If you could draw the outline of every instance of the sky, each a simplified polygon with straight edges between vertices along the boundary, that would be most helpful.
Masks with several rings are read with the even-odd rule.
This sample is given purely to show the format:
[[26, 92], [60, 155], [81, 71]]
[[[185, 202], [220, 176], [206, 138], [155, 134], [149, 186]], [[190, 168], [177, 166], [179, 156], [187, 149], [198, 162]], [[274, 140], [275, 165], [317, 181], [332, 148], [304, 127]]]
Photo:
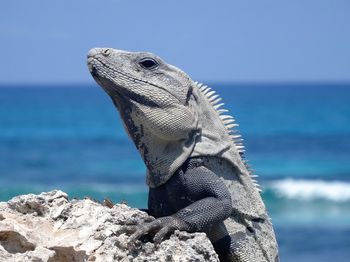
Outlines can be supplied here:
[[190, 75], [192, 79], [204, 82], [303, 82], [307, 81], [328, 82], [350, 82], [350, 0], [338, 0], [224, 0], [220, 1], [200, 0], [147, 0], [62, 0], [56, 1], [34, 0], [9, 0], [0, 2], [0, 45], [2, 53], [0, 67], [0, 84], [27, 84], [94, 83], [86, 67], [86, 55], [89, 49], [95, 47], [110, 47], [132, 51], [149, 51], [155, 53], [171, 64], [178, 66]]

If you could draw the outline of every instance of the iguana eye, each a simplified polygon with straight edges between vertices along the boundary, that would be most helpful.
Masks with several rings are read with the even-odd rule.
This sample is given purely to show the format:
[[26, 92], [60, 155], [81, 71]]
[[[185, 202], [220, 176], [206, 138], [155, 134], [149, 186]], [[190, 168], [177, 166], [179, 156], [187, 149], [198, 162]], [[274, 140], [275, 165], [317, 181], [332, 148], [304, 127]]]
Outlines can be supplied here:
[[109, 56], [111, 52], [109, 48], [107, 48], [103, 50], [102, 53], [104, 56]]
[[149, 58], [145, 58], [143, 59], [139, 62], [140, 66], [146, 69], [153, 69], [157, 67], [158, 65], [157, 61], [153, 60], [155, 59]]

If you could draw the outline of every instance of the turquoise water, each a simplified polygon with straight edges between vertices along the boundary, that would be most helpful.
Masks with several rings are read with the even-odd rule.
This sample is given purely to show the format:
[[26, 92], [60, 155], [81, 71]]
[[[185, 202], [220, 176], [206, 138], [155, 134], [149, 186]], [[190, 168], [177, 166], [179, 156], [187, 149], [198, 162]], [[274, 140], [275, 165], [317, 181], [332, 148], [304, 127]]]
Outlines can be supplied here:
[[[253, 167], [263, 190], [263, 196], [275, 226], [280, 245], [282, 261], [328, 261], [332, 259], [347, 261], [350, 255], [350, 84], [217, 84], [213, 83], [212, 87], [222, 96], [227, 108], [240, 125], [239, 129], [244, 138], [247, 151], [246, 155]], [[134, 207], [145, 207], [147, 202], [147, 189], [144, 182], [144, 165], [132, 143], [124, 132], [119, 117], [110, 100], [98, 86], [14, 86], [0, 88], [0, 200], [5, 201], [18, 194], [38, 192], [59, 188], [69, 193], [70, 197], [90, 196], [102, 200], [105, 196], [116, 202], [124, 200]]]

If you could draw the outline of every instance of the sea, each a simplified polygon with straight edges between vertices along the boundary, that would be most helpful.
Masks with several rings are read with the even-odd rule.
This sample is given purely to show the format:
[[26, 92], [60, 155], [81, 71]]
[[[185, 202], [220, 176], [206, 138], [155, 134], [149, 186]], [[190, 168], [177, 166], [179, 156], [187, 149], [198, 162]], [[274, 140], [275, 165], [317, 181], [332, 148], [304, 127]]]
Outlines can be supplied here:
[[[350, 83], [243, 83], [211, 83], [210, 85], [223, 99], [225, 106], [236, 119], [246, 148], [245, 158], [249, 161], [262, 189], [262, 195], [273, 222], [279, 244], [281, 261], [350, 261]], [[19, 194], [34, 193], [56, 189], [60, 189], [68, 193], [70, 198], [83, 198], [87, 196], [100, 200], [107, 198], [117, 203], [123, 201], [134, 207], [143, 208], [147, 206], [147, 188], [145, 184], [145, 167], [137, 151], [125, 132], [118, 114], [109, 98], [98, 86], [91, 83], [84, 85], [1, 85], [0, 90], [0, 201], [6, 201]]]

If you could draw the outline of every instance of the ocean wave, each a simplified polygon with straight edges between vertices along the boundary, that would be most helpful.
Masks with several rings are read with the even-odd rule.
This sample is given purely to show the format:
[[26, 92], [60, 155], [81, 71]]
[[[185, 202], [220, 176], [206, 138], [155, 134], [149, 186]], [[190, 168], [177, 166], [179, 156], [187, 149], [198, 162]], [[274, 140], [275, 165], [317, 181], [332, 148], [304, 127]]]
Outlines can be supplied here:
[[272, 182], [267, 185], [266, 190], [272, 190], [277, 196], [290, 199], [305, 200], [324, 200], [340, 202], [345, 202], [350, 201], [350, 182], [332, 181], [316, 180], [296, 179], [286, 178], [288, 179], [279, 180]]

